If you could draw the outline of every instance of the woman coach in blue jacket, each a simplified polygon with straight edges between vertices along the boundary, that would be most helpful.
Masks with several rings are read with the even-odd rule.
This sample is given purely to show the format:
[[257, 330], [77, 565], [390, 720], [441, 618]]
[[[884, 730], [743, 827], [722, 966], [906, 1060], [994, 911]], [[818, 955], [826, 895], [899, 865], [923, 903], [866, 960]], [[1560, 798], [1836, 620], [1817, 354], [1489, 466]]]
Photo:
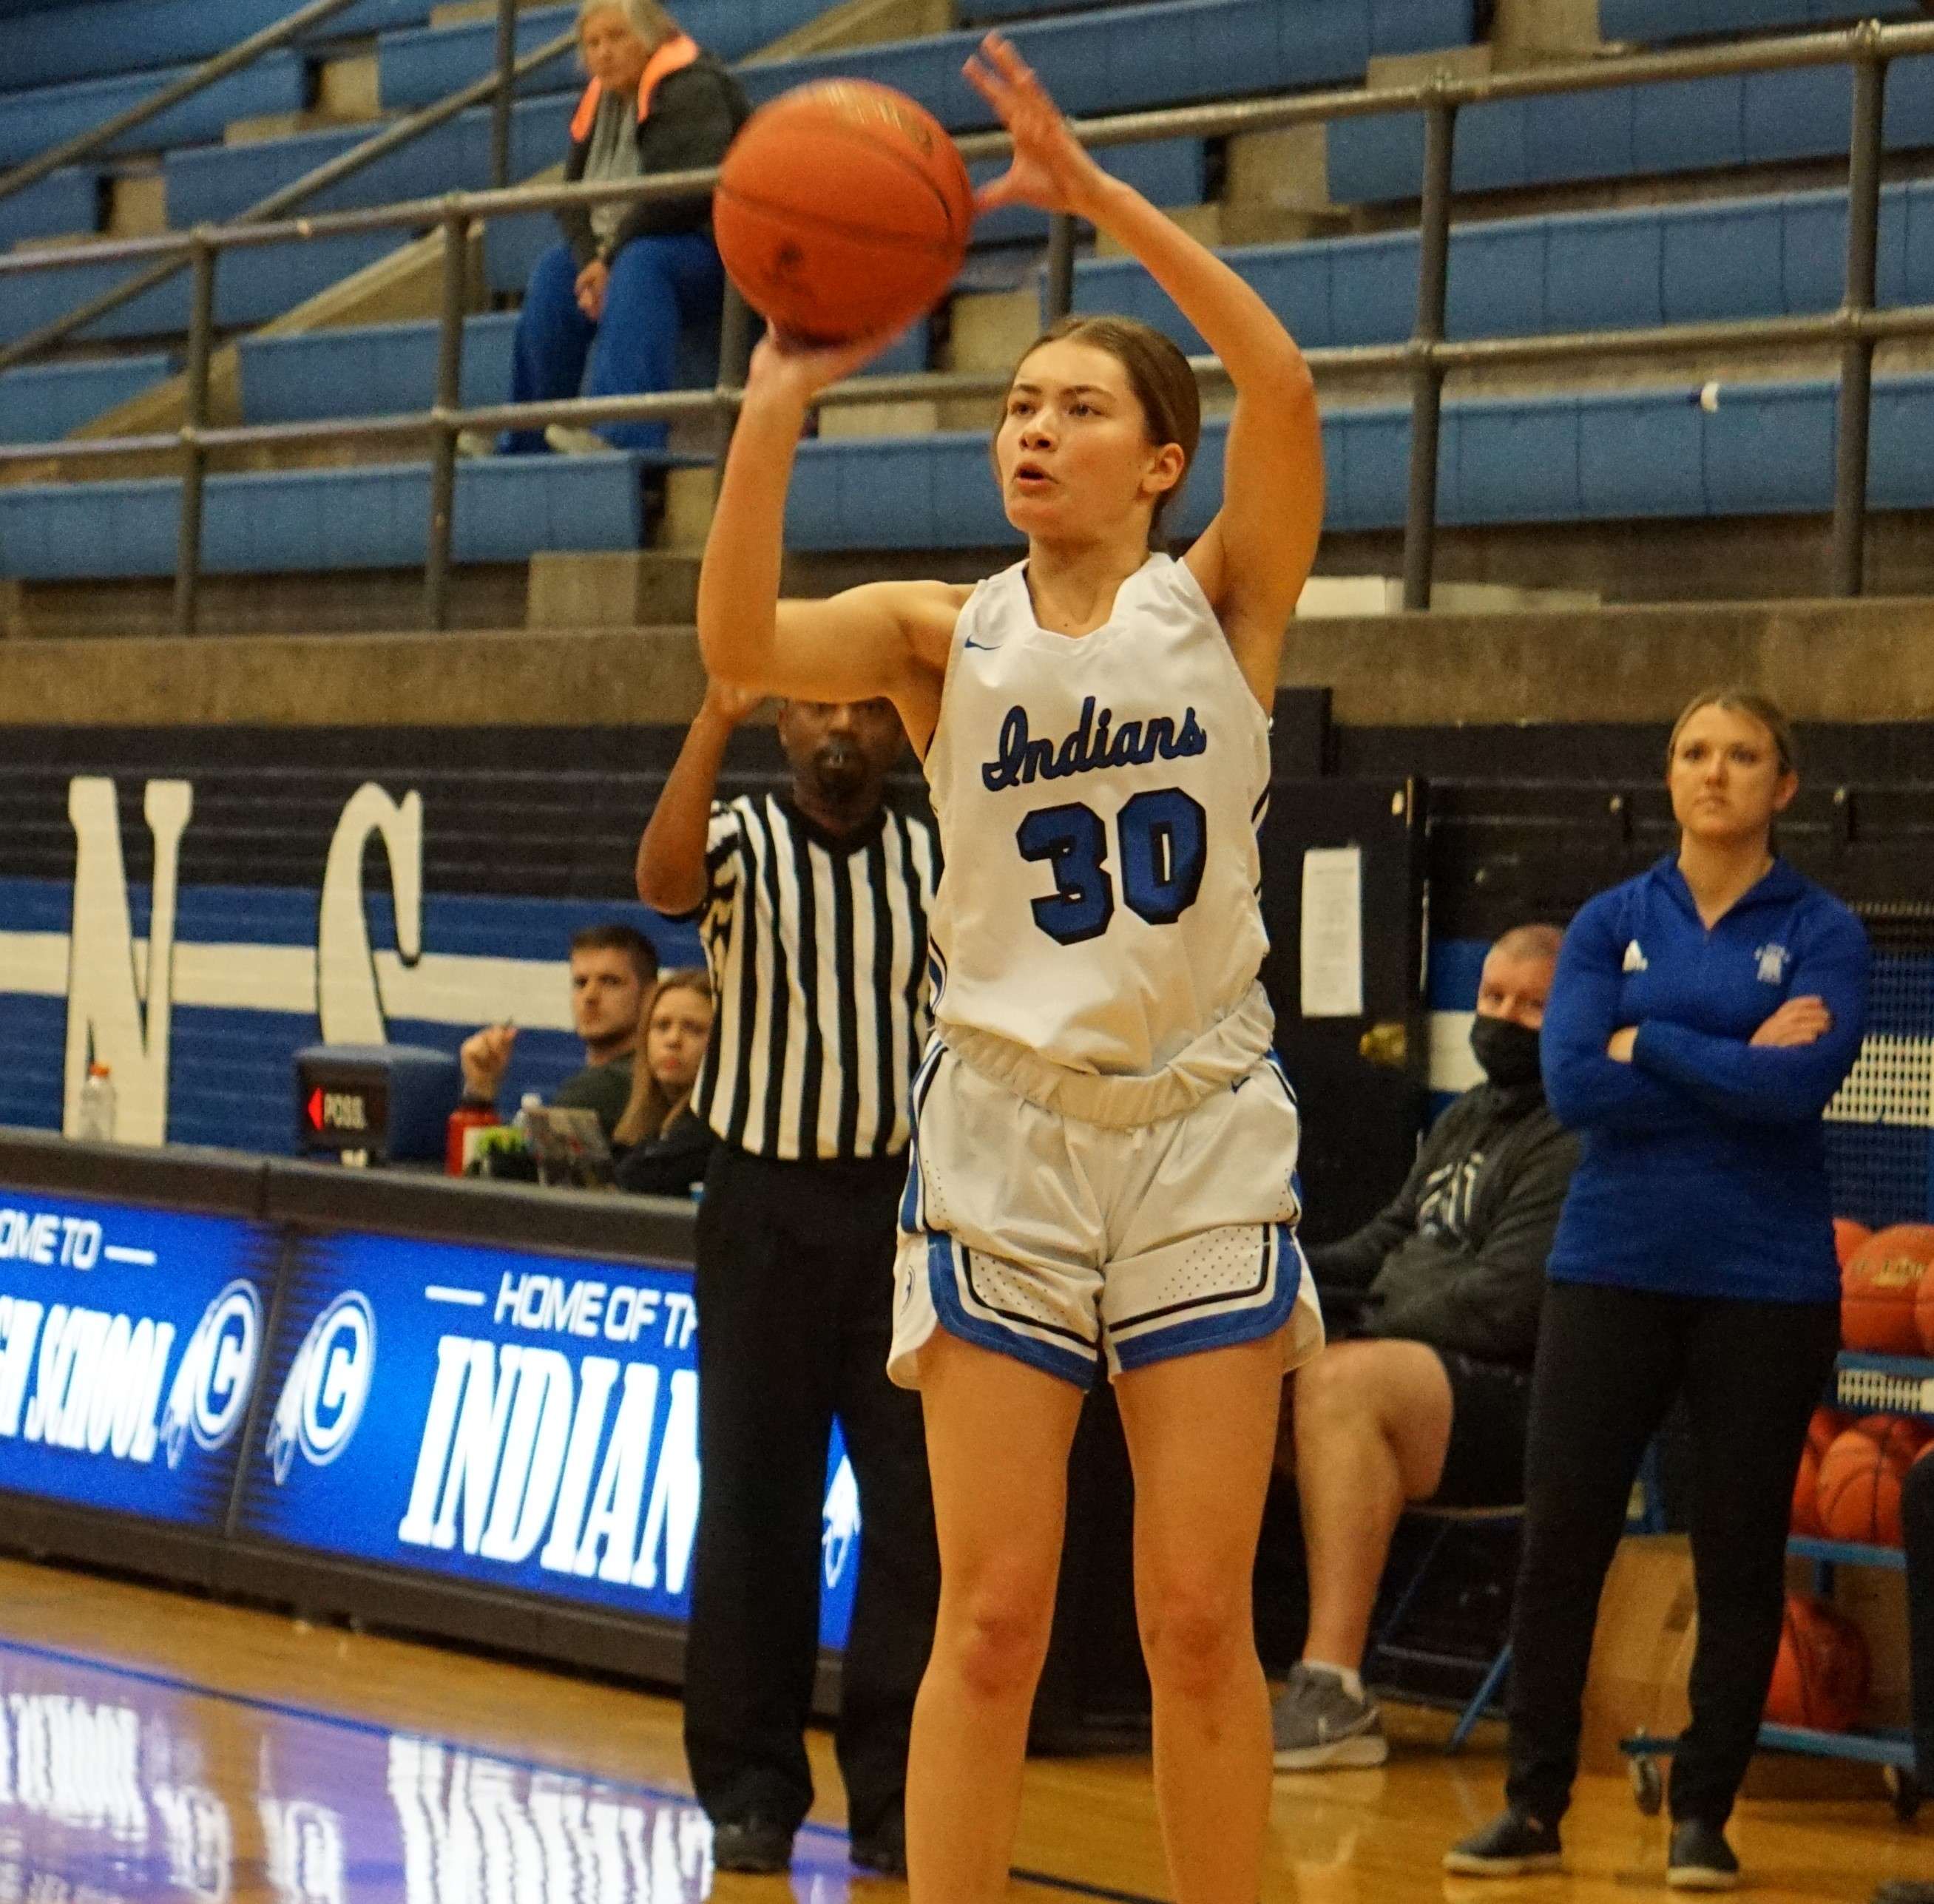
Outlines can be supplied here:
[[1797, 790], [1791, 730], [1777, 708], [1756, 694], [1722, 690], [1701, 696], [1679, 718], [1667, 747], [1667, 783], [1682, 838], [1678, 853], [1585, 905], [1566, 934], [1542, 1028], [1542, 1063], [1550, 1108], [1584, 1140], [1553, 1247], [1535, 1365], [1527, 1459], [1526, 1543], [1515, 1599], [1508, 1811], [1446, 1856], [1446, 1869], [1471, 1875], [1558, 1869], [1560, 1823], [1577, 1766], [1581, 1707], [1597, 1606], [1642, 1453], [1676, 1397], [1685, 1397], [1696, 1459], [1691, 1536], [1700, 1618], [1688, 1725], [1673, 1766], [1668, 1883], [1679, 1888], [1728, 1888], [1738, 1870], [1723, 1830], [1753, 1748], [1782, 1624], [1784, 1548], [1792, 1483], [1809, 1418], [1828, 1380], [1839, 1341], [1839, 1288], [1821, 1117], [1857, 1055], [1865, 1020], [1869, 958], [1864, 930], [1847, 908], [1776, 855], [1771, 829]]

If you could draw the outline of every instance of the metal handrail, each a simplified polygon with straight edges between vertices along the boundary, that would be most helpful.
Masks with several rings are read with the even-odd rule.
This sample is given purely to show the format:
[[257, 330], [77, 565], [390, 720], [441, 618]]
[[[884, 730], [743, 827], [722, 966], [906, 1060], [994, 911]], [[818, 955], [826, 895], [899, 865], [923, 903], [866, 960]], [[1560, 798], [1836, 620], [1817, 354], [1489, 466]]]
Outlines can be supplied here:
[[[1460, 78], [1441, 70], [1414, 86], [1337, 91], [1119, 115], [1074, 122], [1083, 143], [1100, 147], [1183, 136], [1216, 136], [1341, 119], [1420, 110], [1426, 119], [1417, 324], [1405, 344], [1313, 350], [1306, 354], [1315, 371], [1408, 373], [1413, 426], [1405, 539], [1405, 606], [1426, 608], [1434, 561], [1439, 432], [1444, 377], [1454, 371], [1775, 347], [1841, 351], [1832, 571], [1836, 591], [1852, 596], [1862, 588], [1872, 349], [1881, 339], [1934, 335], [1934, 306], [1874, 308], [1884, 71], [1893, 59], [1934, 53], [1934, 23], [1886, 26], [1869, 21], [1848, 30]], [[1443, 332], [1456, 118], [1461, 106], [1638, 84], [1837, 65], [1855, 69], [1845, 296], [1838, 311], [1814, 316], [1511, 338], [1447, 341]], [[458, 402], [466, 238], [471, 221], [503, 215], [618, 201], [690, 200], [709, 190], [717, 175], [709, 170], [610, 185], [542, 186], [470, 193], [279, 221], [272, 200], [243, 215], [249, 222], [86, 248], [53, 248], [0, 258], [0, 275], [72, 260], [166, 256], [170, 272], [194, 262], [198, 287], [190, 327], [190, 414], [178, 433], [0, 447], [0, 463], [125, 458], [178, 449], [183, 457], [182, 538], [177, 573], [176, 625], [192, 631], [199, 576], [199, 525], [205, 457], [212, 449], [353, 437], [432, 438], [432, 504], [425, 615], [435, 627], [447, 621], [456, 433], [470, 428], [664, 419], [711, 413], [728, 426], [740, 401], [749, 326], [735, 293], [728, 297], [728, 344], [712, 390], [462, 408]], [[206, 363], [212, 335], [212, 263], [222, 248], [433, 223], [444, 233], [437, 400], [429, 411], [405, 416], [209, 429], [206, 414]], [[822, 405], [999, 393], [1005, 377], [956, 372], [865, 377], [822, 393]], [[1071, 293], [1074, 221], [1060, 214], [1051, 220], [1047, 278], [1052, 316], [1063, 314]], [[958, 142], [970, 158], [1005, 152], [1005, 137], [989, 132]], [[517, 74], [560, 50], [556, 42], [517, 64]], [[1198, 377], [1222, 375], [1213, 359], [1194, 359]], [[484, 84], [508, 95], [505, 75]]]

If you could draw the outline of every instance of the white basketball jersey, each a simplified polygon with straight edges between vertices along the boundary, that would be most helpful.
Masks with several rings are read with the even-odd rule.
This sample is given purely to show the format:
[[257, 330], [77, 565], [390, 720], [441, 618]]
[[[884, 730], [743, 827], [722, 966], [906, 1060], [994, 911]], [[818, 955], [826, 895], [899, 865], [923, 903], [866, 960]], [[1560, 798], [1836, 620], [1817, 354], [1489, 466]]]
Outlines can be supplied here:
[[1159, 1070], [1249, 996], [1265, 952], [1257, 836], [1270, 775], [1268, 722], [1235, 660], [1208, 600], [1184, 563], [1153, 555], [1120, 588], [1109, 621], [1084, 637], [1071, 639], [1038, 626], [1021, 564], [980, 584], [959, 614], [926, 773], [942, 836], [944, 868], [930, 917], [937, 1024], [988, 1031], [1073, 1069], [1142, 1076]]

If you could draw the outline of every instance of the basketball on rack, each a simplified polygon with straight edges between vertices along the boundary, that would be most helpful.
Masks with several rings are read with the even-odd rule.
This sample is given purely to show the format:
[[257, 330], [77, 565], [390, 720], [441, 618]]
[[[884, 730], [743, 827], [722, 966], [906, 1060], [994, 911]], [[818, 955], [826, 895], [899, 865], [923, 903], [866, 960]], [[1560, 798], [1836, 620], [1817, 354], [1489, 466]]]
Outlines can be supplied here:
[[842, 79], [800, 87], [767, 104], [749, 119], [724, 158], [713, 203], [715, 235], [726, 269], [749, 303], [780, 332], [804, 341], [830, 344], [893, 332], [932, 308], [947, 290], [962, 263], [974, 214], [973, 188], [960, 154], [941, 125], [917, 101], [878, 83]]
[[1856, 1722], [1866, 1701], [1870, 1668], [1867, 1646], [1859, 1629], [1825, 1600], [1809, 1595], [1788, 1595], [1780, 1644], [1764, 1710], [1764, 1718], [1774, 1724], [1833, 1731], [1845, 1731]]
[[1820, 1463], [1832, 1440], [1852, 1424], [1851, 1419], [1835, 1410], [1823, 1407], [1815, 1410], [1810, 1420], [1795, 1479], [1789, 1524], [1790, 1531], [1795, 1535], [1822, 1539], [1824, 1531], [1819, 1520], [1817, 1493]]
[[1901, 1493], [1906, 1471], [1926, 1442], [1926, 1432], [1911, 1419], [1872, 1415], [1836, 1437], [1820, 1458], [1816, 1492], [1818, 1521], [1824, 1538], [1838, 1542], [1897, 1548], [1902, 1545]]
[[1867, 1226], [1851, 1218], [1834, 1217], [1833, 1224], [1836, 1259], [1843, 1272], [1855, 1251], [1873, 1234]]
[[1860, 1244], [1847, 1262], [1842, 1276], [1842, 1335], [1846, 1347], [1869, 1352], [1905, 1356], [1919, 1356], [1924, 1346], [1917, 1307], [1926, 1280], [1923, 1273], [1934, 1260], [1934, 1225], [1899, 1225], [1879, 1230]]

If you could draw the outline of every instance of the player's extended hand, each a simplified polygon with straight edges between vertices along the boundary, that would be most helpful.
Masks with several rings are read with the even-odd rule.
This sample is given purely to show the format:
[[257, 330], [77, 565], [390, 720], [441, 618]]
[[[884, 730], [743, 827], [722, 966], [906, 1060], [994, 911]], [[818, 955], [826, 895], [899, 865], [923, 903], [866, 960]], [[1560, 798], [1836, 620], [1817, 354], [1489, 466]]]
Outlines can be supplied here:
[[1107, 176], [1080, 144], [1046, 87], [1003, 35], [990, 32], [962, 68], [965, 77], [999, 116], [1014, 143], [1009, 170], [978, 191], [976, 208], [984, 213], [1009, 204], [1023, 203], [1047, 212], [1085, 215], [1107, 183]]
[[880, 335], [836, 344], [819, 345], [770, 330], [754, 350], [746, 384], [748, 399], [773, 395], [806, 404], [830, 385], [845, 380], [893, 342], [895, 335]]
[[485, 1027], [464, 1041], [459, 1054], [467, 1094], [480, 1099], [495, 1100], [508, 1063], [517, 1034], [515, 1026], [505, 1023]]
[[1833, 1027], [1831, 1012], [1818, 995], [1803, 995], [1788, 999], [1761, 1024], [1749, 1042], [1752, 1046], [1797, 1048], [1813, 1043]]

